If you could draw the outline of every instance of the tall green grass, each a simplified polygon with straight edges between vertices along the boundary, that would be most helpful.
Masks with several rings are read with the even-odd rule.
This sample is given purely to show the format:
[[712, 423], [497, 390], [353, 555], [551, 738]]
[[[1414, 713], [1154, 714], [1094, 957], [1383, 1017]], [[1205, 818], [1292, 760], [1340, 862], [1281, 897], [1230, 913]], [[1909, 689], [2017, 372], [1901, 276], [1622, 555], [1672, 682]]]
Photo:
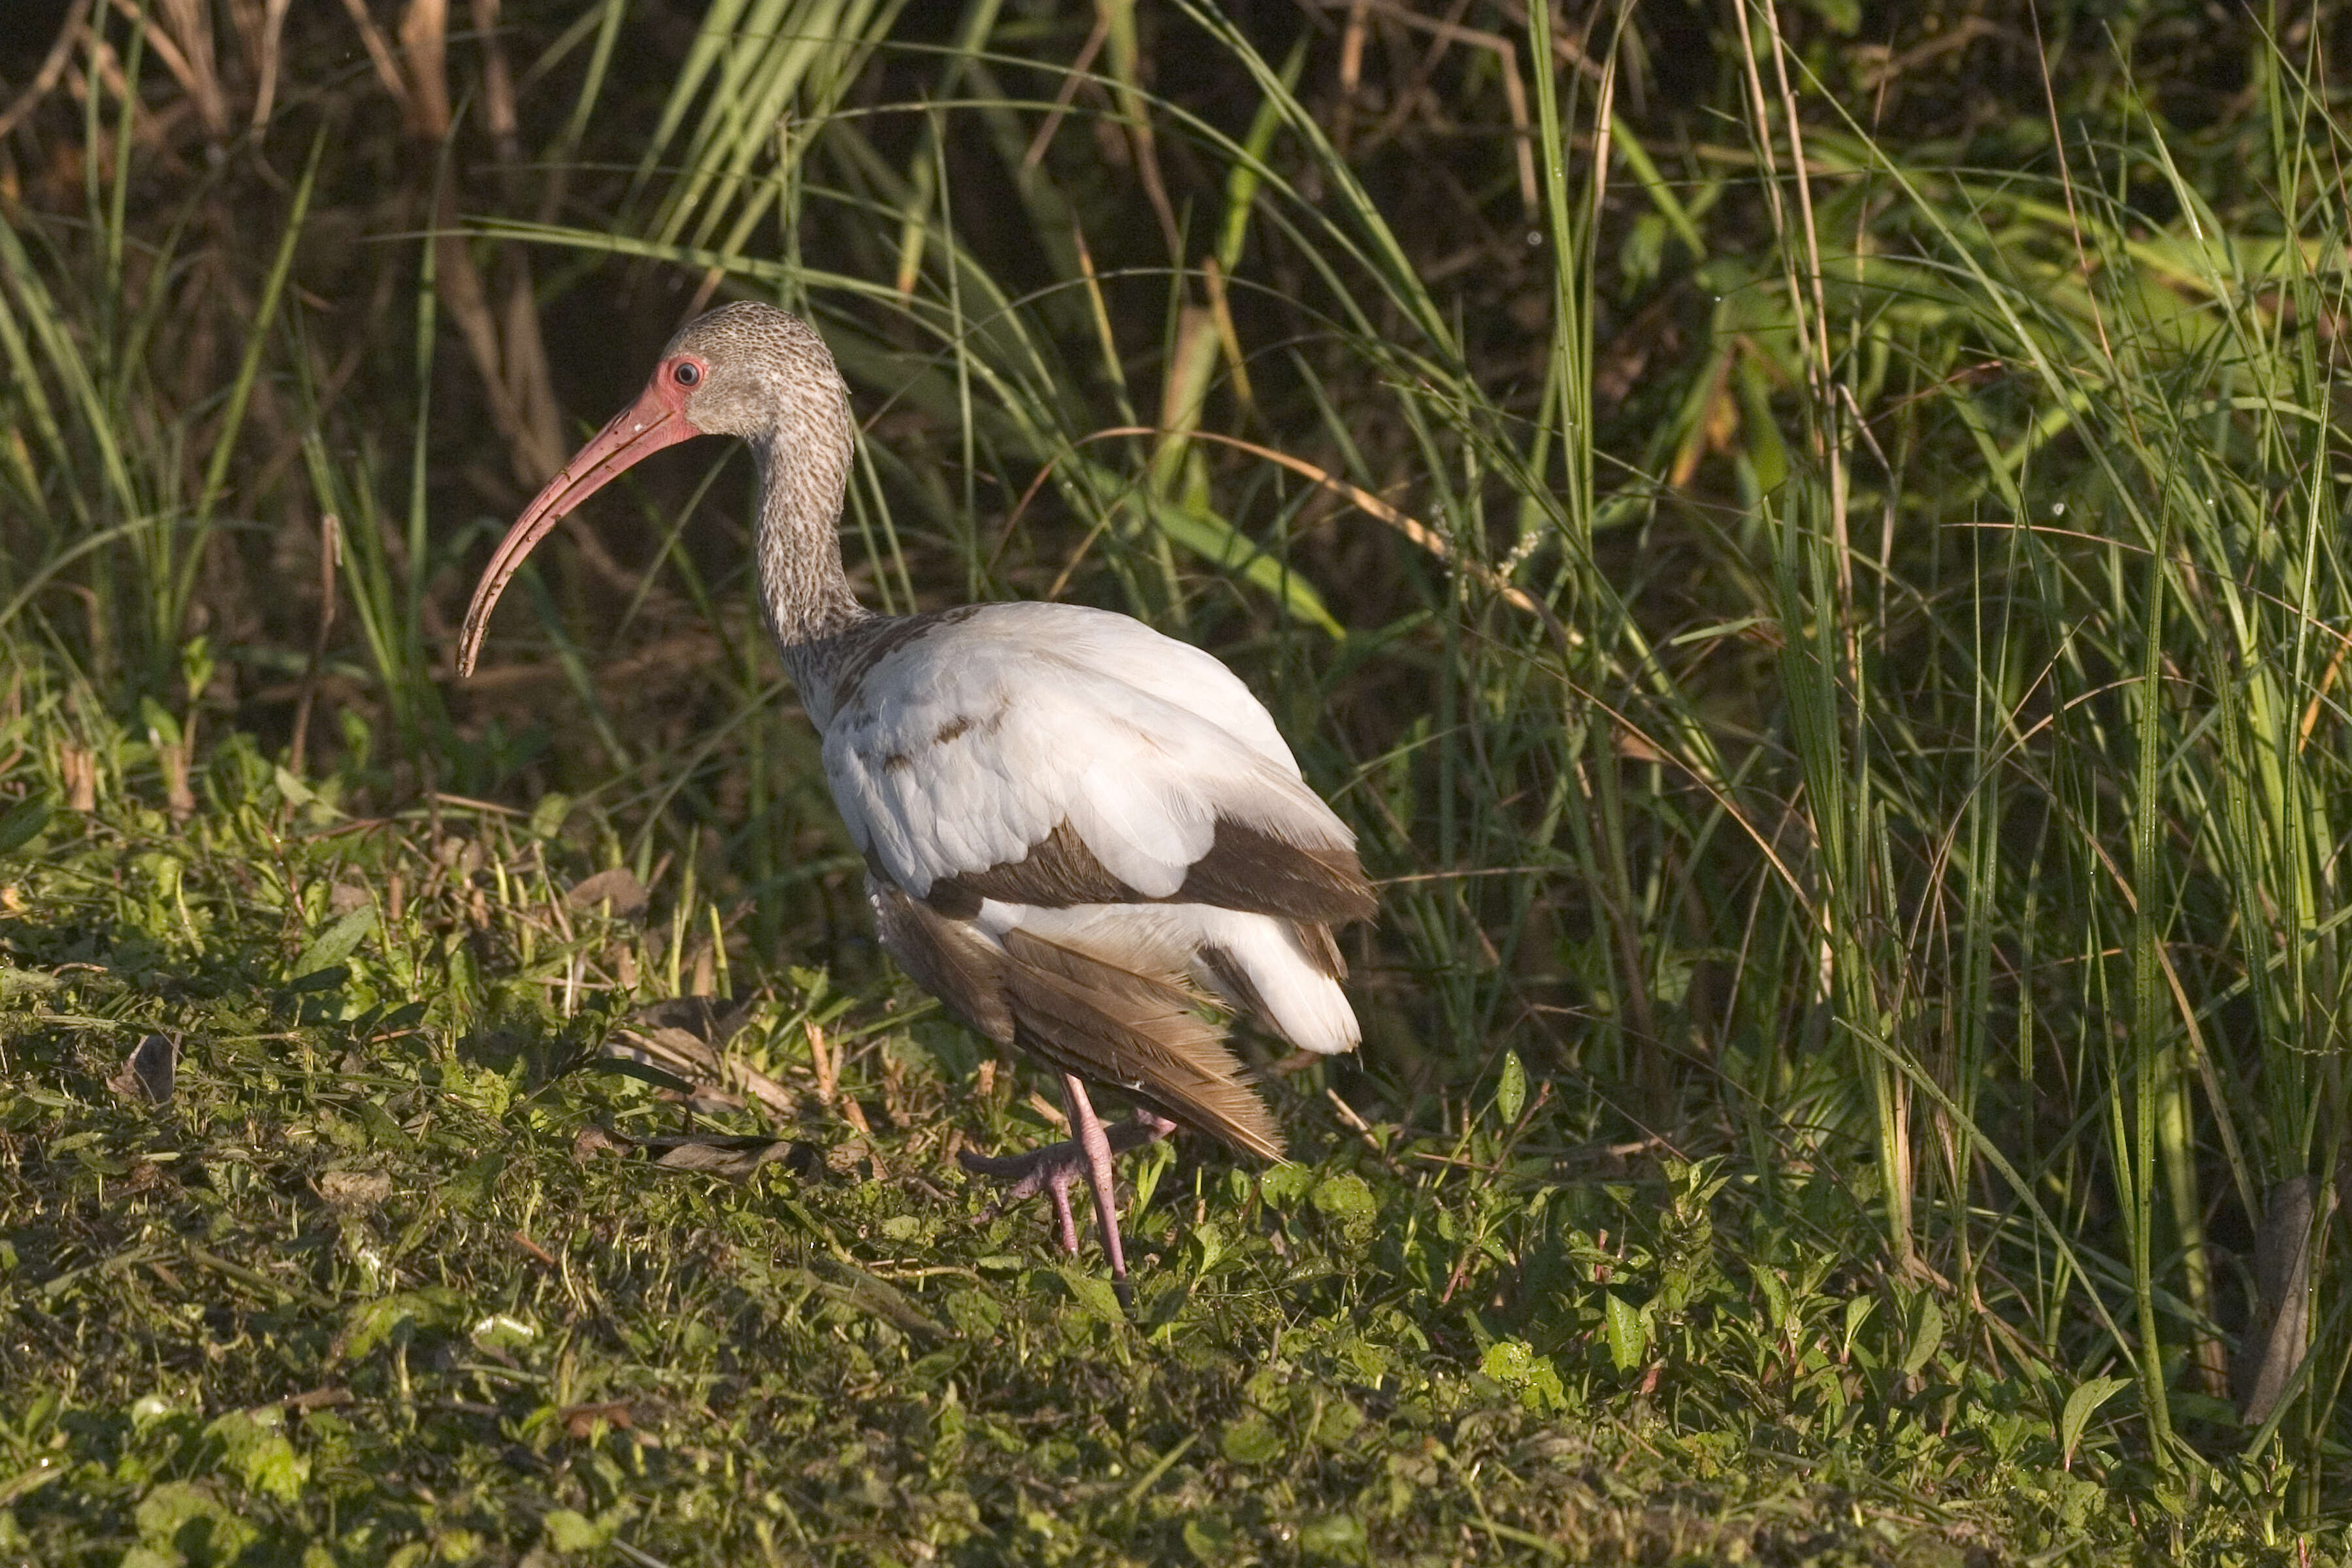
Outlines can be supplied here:
[[[1505, 129], [1456, 155], [1502, 249], [1433, 283], [1449, 251], [1388, 156], [1349, 145], [1328, 37], [1244, 26], [1211, 5], [1018, 10], [975, 0], [937, 34], [892, 5], [762, 0], [709, 7], [670, 80], [624, 71], [639, 25], [619, 5], [383, 48], [374, 79], [310, 78], [178, 190], [139, 183], [169, 86], [142, 23], [89, 11], [144, 98], [127, 102], [92, 57], [79, 100], [16, 134], [83, 150], [78, 203], [22, 201], [0, 233], [5, 637], [20, 753], [13, 791], [161, 790], [198, 728], [249, 727], [310, 748], [350, 800], [559, 792], [694, 924], [729, 921], [738, 955], [863, 968], [856, 871], [746, 597], [741, 462], [716, 452], [619, 493], [512, 598], [480, 689], [449, 679], [450, 626], [484, 540], [547, 458], [555, 390], [539, 321], [579, 311], [565, 342], [602, 400], [570, 404], [560, 446], [601, 418], [690, 304], [748, 293], [810, 312], [856, 387], [866, 436], [845, 528], [866, 591], [885, 608], [1019, 594], [1110, 603], [1220, 650], [1254, 680], [1386, 880], [1380, 931], [1361, 939], [1370, 1093], [1402, 1117], [1455, 1119], [1510, 1051], [1553, 1087], [1557, 1131], [1733, 1157], [1791, 1227], [1830, 1224], [1799, 1199], [1832, 1172], [1885, 1276], [1935, 1310], [1954, 1352], [2072, 1402], [2128, 1408], [2149, 1465], [2252, 1494], [2286, 1483], [2306, 1517], [2339, 1493], [2348, 1272], [2327, 1202], [2310, 1209], [2309, 1347], [2269, 1411], [2242, 1423], [2226, 1376], [2259, 1320], [2254, 1238], [2277, 1250], [2284, 1184], [2341, 1166], [2347, 504], [2345, 124], [2318, 24], [2252, 42], [2234, 117], [2191, 134], [2166, 119], [2126, 39], [2075, 33], [2035, 112], [1959, 152], [1876, 122], [1829, 22], [1751, 5], [1718, 16], [1712, 120], [1654, 110], [1641, 16], [1495, 10], [1496, 48], [1456, 41], [1439, 79], [1458, 119], [1528, 128], [1532, 191]], [[1401, 26], [1347, 45], [1408, 60], [1430, 36]], [[1522, 331], [1483, 319], [1506, 290], [1532, 302]]]

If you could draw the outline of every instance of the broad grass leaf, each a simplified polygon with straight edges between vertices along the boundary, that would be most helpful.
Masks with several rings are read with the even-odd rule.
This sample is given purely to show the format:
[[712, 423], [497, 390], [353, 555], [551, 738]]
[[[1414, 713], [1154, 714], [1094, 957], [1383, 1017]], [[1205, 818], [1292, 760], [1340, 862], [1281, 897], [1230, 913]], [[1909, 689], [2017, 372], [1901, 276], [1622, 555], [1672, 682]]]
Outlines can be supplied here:
[[1906, 1377], [1916, 1376], [1941, 1345], [1946, 1329], [1946, 1316], [1933, 1296], [1923, 1292], [1918, 1298], [1912, 1331], [1904, 1352], [1900, 1370]]
[[2129, 1386], [2131, 1379], [2119, 1376], [2102, 1376], [2086, 1380], [2069, 1395], [2063, 1408], [2059, 1425], [2059, 1435], [2063, 1468], [2070, 1469], [2074, 1451], [2089, 1420], [2116, 1394]]
[[326, 928], [303, 949], [293, 966], [290, 978], [298, 980], [340, 963], [355, 951], [375, 924], [376, 913], [372, 905], [350, 910]]
[[464, 1317], [463, 1304], [457, 1292], [446, 1287], [428, 1287], [418, 1290], [397, 1293], [361, 1306], [350, 1316], [344, 1340], [344, 1356], [352, 1360], [361, 1359], [398, 1334], [445, 1330], [453, 1326]]

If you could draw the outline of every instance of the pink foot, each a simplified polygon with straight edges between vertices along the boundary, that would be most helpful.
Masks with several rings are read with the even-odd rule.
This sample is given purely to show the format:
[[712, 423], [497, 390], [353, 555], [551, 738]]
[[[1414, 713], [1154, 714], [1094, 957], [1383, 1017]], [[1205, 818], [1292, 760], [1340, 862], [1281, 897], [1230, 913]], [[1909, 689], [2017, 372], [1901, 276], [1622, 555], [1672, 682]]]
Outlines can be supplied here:
[[1079, 1079], [1064, 1073], [1062, 1084], [1075, 1137], [1019, 1155], [992, 1158], [959, 1151], [958, 1161], [968, 1173], [1005, 1185], [981, 1216], [984, 1224], [1013, 1205], [1044, 1192], [1054, 1207], [1058, 1242], [1066, 1253], [1075, 1257], [1079, 1248], [1069, 1191], [1082, 1176], [1088, 1184], [1115, 1289], [1123, 1306], [1133, 1306], [1116, 1210], [1114, 1156], [1164, 1137], [1175, 1130], [1175, 1123], [1142, 1110], [1128, 1121], [1106, 1129], [1094, 1110]]

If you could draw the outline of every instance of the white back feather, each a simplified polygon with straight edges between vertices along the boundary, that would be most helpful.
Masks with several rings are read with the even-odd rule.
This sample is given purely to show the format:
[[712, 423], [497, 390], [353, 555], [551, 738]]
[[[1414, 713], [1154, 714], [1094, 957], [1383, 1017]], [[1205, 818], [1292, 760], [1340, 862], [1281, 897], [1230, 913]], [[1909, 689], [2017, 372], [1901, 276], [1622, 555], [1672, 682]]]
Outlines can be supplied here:
[[1065, 822], [1106, 868], [1145, 897], [1168, 897], [1182, 885], [1187, 868], [1212, 847], [1217, 818], [1224, 816], [1306, 847], [1352, 847], [1352, 834], [1307, 786], [1266, 710], [1215, 658], [1117, 615], [1065, 605], [996, 605], [910, 640], [876, 662], [828, 723], [823, 751], [829, 784], [853, 838], [907, 892], [922, 897], [936, 879], [1019, 860]]

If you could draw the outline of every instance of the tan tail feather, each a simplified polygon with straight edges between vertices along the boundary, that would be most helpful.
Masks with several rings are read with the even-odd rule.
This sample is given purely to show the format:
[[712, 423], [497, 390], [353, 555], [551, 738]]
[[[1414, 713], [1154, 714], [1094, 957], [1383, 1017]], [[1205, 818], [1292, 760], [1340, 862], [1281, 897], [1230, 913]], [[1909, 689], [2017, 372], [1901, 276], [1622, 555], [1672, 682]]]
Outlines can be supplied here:
[[1154, 975], [1015, 930], [1006, 934], [1006, 991], [1021, 1042], [1058, 1068], [1129, 1092], [1172, 1119], [1263, 1158], [1281, 1157], [1282, 1135], [1261, 1100], [1243, 1079], [1241, 1065], [1223, 1046], [1224, 1029], [1196, 1012], [1199, 998], [1176, 977]]
[[982, 1035], [1023, 1047], [1058, 1069], [1128, 1092], [1174, 1121], [1263, 1158], [1281, 1158], [1283, 1139], [1270, 1114], [1244, 1079], [1242, 1067], [1223, 1046], [1224, 1029], [1198, 1014], [1199, 996], [1178, 976], [1155, 974], [1015, 930], [1001, 950], [970, 927], [878, 880], [872, 885], [883, 943], [914, 979]]

